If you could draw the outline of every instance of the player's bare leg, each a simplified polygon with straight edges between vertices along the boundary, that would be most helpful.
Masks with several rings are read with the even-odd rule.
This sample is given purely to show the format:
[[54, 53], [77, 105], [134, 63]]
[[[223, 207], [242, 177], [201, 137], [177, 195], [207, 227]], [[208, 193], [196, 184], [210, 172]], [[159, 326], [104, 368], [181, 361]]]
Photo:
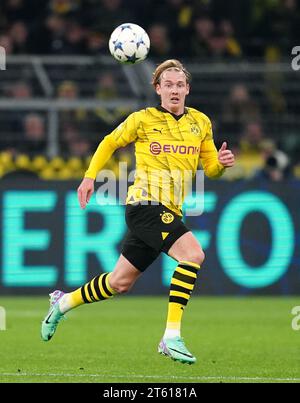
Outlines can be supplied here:
[[130, 289], [141, 274], [141, 272], [137, 269], [122, 255], [119, 258], [113, 271], [109, 273], [104, 273], [95, 277], [89, 282], [71, 293], [65, 293], [59, 290], [56, 290], [50, 294], [50, 308], [48, 313], [42, 323], [41, 334], [43, 340], [47, 341], [51, 339], [55, 332], [58, 324], [66, 312], [83, 304], [95, 302], [107, 299], [118, 293], [124, 293]]
[[118, 293], [123, 293], [128, 291], [134, 284], [138, 278], [142, 273], [142, 272], [133, 265], [121, 254], [117, 263], [114, 269], [110, 274], [109, 279], [110, 286]]
[[192, 293], [200, 266], [204, 260], [204, 253], [200, 245], [197, 240], [191, 232], [187, 232], [178, 239], [172, 246], [168, 252], [169, 255], [179, 262], [175, 270], [171, 280], [166, 330], [158, 348], [159, 353], [166, 355], [177, 361], [191, 364], [197, 360], [187, 349], [181, 337], [181, 324], [183, 312]]

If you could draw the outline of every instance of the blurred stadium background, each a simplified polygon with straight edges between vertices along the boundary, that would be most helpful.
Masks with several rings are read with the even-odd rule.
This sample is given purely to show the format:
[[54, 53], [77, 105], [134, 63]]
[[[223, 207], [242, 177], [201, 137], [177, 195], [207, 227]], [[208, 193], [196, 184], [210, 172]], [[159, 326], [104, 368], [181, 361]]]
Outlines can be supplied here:
[[[299, 221], [297, 217], [300, 184], [300, 119], [299, 114], [300, 92], [299, 72], [291, 67], [291, 53], [299, 37], [299, 9], [297, 0], [233, 1], [201, 0], [136, 1], [130, 0], [62, 0], [37, 1], [8, 0], [0, 3], [0, 45], [6, 49], [6, 70], [0, 71], [0, 171], [2, 236], [1, 241], [2, 269], [0, 287], [3, 293], [41, 292], [41, 287], [75, 287], [95, 272], [112, 268], [125, 230], [122, 207], [98, 208], [95, 198], [87, 213], [80, 212], [74, 195], [77, 187], [99, 142], [134, 110], [159, 103], [150, 84], [152, 72], [158, 62], [176, 56], [185, 63], [193, 75], [192, 90], [187, 103], [199, 109], [212, 118], [217, 146], [226, 140], [236, 154], [237, 164], [218, 182], [206, 180], [206, 214], [188, 221], [206, 250], [208, 269], [200, 291], [204, 293], [291, 293], [300, 291], [297, 266], [299, 262]], [[151, 40], [151, 50], [147, 61], [135, 66], [119, 65], [108, 53], [107, 41], [112, 30], [123, 21], [135, 22], [146, 28]], [[172, 263], [164, 257], [137, 287], [136, 292], [160, 293], [167, 285]], [[119, 176], [118, 160], [127, 161], [130, 170], [134, 165], [133, 146], [117, 152], [106, 166]], [[104, 266], [104, 250], [108, 251], [109, 259]], [[228, 219], [231, 210], [236, 220]], [[150, 278], [154, 287], [148, 286]]]
[[[299, 261], [300, 223], [299, 217], [300, 171], [300, 71], [292, 68], [292, 49], [300, 43], [300, 9], [298, 0], [46, 0], [2, 0], [0, 6], [0, 45], [6, 50], [6, 70], [0, 70], [0, 256], [0, 292], [2, 296], [45, 294], [56, 288], [72, 290], [100, 271], [111, 270], [119, 254], [120, 244], [125, 233], [124, 206], [99, 206], [94, 198], [86, 212], [77, 207], [76, 190], [98, 142], [133, 111], [158, 102], [150, 84], [152, 71], [158, 63], [168, 58], [179, 58], [192, 73], [193, 79], [188, 105], [198, 108], [212, 118], [217, 147], [226, 140], [236, 156], [237, 164], [220, 181], [205, 181], [205, 215], [195, 217], [186, 217], [186, 221], [204, 247], [207, 258], [195, 293], [199, 295], [297, 295], [300, 291]], [[119, 65], [108, 53], [108, 39], [114, 28], [124, 22], [134, 22], [144, 27], [150, 36], [151, 49], [147, 61], [135, 66]], [[132, 294], [167, 294], [170, 275], [175, 266], [171, 260], [162, 255], [136, 284]], [[134, 165], [133, 147], [117, 151], [106, 167], [119, 175], [118, 160], [126, 161], [132, 169]]]

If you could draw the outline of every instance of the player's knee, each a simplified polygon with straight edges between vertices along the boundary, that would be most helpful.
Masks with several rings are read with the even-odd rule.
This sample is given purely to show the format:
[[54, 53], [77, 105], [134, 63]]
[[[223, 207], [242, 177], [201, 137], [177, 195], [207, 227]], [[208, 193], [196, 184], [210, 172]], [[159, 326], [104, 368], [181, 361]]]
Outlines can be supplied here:
[[202, 264], [205, 259], [205, 255], [202, 249], [197, 249], [199, 250], [194, 250], [189, 252], [187, 256], [188, 257], [182, 260], [184, 260], [200, 265]]
[[130, 286], [126, 284], [127, 285], [121, 285], [116, 288], [116, 290], [118, 294], [123, 294], [127, 292], [128, 292], [131, 287]]
[[132, 283], [131, 283], [127, 281], [122, 280], [118, 280], [116, 281], [111, 281], [110, 284], [114, 291], [115, 290], [118, 294], [122, 294], [127, 292], [132, 287]]

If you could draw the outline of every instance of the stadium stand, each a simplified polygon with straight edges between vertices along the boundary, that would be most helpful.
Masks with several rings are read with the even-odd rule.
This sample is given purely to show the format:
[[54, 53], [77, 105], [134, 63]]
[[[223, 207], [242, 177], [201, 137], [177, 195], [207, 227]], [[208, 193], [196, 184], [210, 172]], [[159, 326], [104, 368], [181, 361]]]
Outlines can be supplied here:
[[[271, 170], [281, 171], [280, 175], [266, 175], [269, 179], [293, 175], [300, 176], [299, 103], [299, 73], [291, 68], [291, 49], [297, 42], [300, 24], [299, 3], [295, 0], [253, 1], [244, 0], [242, 9], [239, 1], [226, 4], [218, 0], [197, 1], [173, 0], [144, 2], [115, 0], [50, 0], [42, 3], [35, 0], [5, 0], [0, 4], [0, 45], [5, 47], [7, 55], [7, 69], [0, 74], [0, 176], [26, 170], [44, 179], [68, 179], [81, 177], [99, 141], [125, 118], [132, 111], [158, 102], [150, 85], [151, 73], [157, 62], [169, 57], [180, 57], [193, 75], [192, 88], [188, 103], [212, 117], [217, 145], [226, 137], [230, 146], [236, 150], [238, 165], [225, 179], [231, 180], [264, 175]], [[112, 29], [125, 20], [139, 23], [147, 29], [151, 40], [151, 51], [148, 59], [140, 65], [132, 67], [118, 64], [108, 54], [107, 42]], [[134, 164], [130, 148], [116, 155]], [[110, 164], [114, 167], [114, 158]]]

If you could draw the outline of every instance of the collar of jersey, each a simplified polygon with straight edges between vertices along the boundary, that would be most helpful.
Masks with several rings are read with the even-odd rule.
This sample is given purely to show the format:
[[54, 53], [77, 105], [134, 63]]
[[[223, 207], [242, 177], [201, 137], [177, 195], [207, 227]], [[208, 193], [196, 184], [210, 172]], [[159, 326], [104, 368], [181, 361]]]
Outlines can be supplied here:
[[174, 114], [166, 109], [160, 105], [155, 108], [162, 112], [166, 113], [170, 113], [176, 120], [178, 120], [183, 116], [188, 113], [188, 111], [186, 107], [184, 109], [184, 113], [179, 115]]

